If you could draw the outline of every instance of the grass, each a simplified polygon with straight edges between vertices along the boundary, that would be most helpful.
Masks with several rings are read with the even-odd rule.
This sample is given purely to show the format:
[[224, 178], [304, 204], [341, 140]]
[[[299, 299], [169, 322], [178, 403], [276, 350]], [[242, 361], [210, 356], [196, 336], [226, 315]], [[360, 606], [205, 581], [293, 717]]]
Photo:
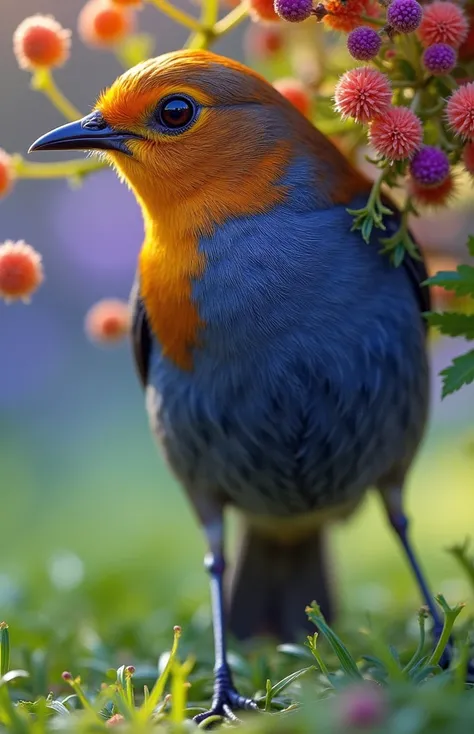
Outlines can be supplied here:
[[[120, 730], [134, 732], [186, 731], [197, 727], [190, 718], [209, 704], [212, 691], [212, 649], [208, 619], [190, 607], [183, 617], [183, 629], [173, 626], [168, 614], [147, 615], [131, 624], [118, 608], [97, 601], [104, 589], [100, 584], [53, 593], [41, 616], [28, 610], [27, 591], [10, 600], [8, 624], [0, 624], [0, 727], [19, 734], [65, 731], [91, 733], [118, 726]], [[315, 634], [299, 644], [275, 646], [268, 642], [252, 643], [231, 655], [231, 664], [240, 693], [256, 698], [261, 712], [243, 717], [242, 731], [335, 734], [363, 729], [392, 734], [466, 734], [474, 722], [474, 689], [465, 683], [467, 659], [474, 655], [470, 641], [474, 624], [460, 604], [451, 608], [440, 594], [437, 599], [446, 620], [443, 642], [434, 647], [423, 610], [413, 619], [387, 619], [385, 615], [374, 616], [363, 628], [336, 632], [327, 626], [315, 603], [306, 610], [315, 627]], [[455, 548], [452, 554], [474, 590], [474, 564], [466, 545]], [[453, 625], [455, 630], [455, 653], [450, 668], [443, 672], [438, 664]], [[61, 578], [61, 562], [74, 575], [73, 556], [56, 562], [56, 581]], [[218, 719], [206, 724], [223, 725]], [[110, 582], [104, 577], [105, 591]]]
[[[62, 731], [101, 732], [116, 711], [127, 720], [119, 727], [130, 732], [177, 731], [195, 727], [188, 717], [209, 705], [211, 699], [213, 657], [206, 578], [202, 566], [204, 542], [182, 493], [160, 466], [146, 426], [137, 418], [124, 435], [115, 434], [110, 418], [91, 435], [90, 427], [76, 437], [43, 435], [19, 431], [16, 448], [11, 430], [0, 441], [1, 484], [8, 489], [2, 505], [2, 538], [4, 551], [0, 567], [0, 615], [10, 626], [1, 632], [0, 729], [27, 734]], [[242, 732], [340, 734], [356, 729], [353, 719], [378, 706], [384, 716], [378, 726], [364, 727], [375, 734], [468, 734], [474, 723], [474, 691], [464, 685], [463, 655], [469, 652], [474, 594], [473, 567], [464, 551], [446, 554], [445, 547], [471, 533], [474, 519], [472, 497], [473, 443], [465, 429], [456, 435], [431, 435], [412, 475], [407, 493], [408, 512], [413, 518], [413, 540], [434, 587], [452, 602], [467, 601], [455, 624], [457, 651], [452, 669], [446, 673], [429, 663], [434, 651], [427, 628], [422, 660], [409, 666], [420, 640], [416, 590], [397, 545], [386, 524], [377, 496], [370, 497], [358, 515], [332, 532], [338, 585], [342, 591], [342, 614], [335, 631], [347, 650], [333, 649], [314, 609], [316, 640], [278, 647], [266, 641], [232, 646], [231, 664], [240, 693], [257, 698], [262, 712], [244, 720]], [[176, 655], [152, 717], [139, 712], [144, 703], [145, 687], [151, 692], [169, 660], [175, 624], [183, 627]], [[360, 688], [359, 676], [380, 681], [381, 699], [372, 702]], [[81, 693], [70, 685], [79, 675]], [[5, 654], [5, 635], [8, 634], [9, 660]], [[71, 672], [72, 681], [63, 680], [62, 672]]]

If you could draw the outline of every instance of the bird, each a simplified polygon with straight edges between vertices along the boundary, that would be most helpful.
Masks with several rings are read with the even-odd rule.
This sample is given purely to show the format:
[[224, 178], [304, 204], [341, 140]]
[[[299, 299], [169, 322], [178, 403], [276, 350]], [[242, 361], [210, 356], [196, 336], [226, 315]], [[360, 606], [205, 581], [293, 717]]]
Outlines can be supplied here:
[[[198, 722], [213, 714], [235, 719], [239, 709], [256, 709], [256, 702], [239, 694], [232, 680], [227, 651], [228, 631], [240, 640], [266, 634], [288, 642], [307, 629], [306, 605], [314, 598], [329, 621], [336, 612], [332, 565], [327, 552], [327, 529], [334, 521], [352, 515], [370, 488], [377, 490], [439, 634], [443, 623], [410, 540], [403, 500], [405, 482], [424, 436], [429, 410], [429, 369], [424, 312], [431, 310], [426, 269], [420, 252], [407, 253], [397, 268], [381, 250], [380, 231], [374, 230], [368, 243], [352, 227], [351, 209], [365, 206], [372, 185], [321, 132], [262, 76], [238, 62], [208, 51], [182, 50], [152, 58], [126, 71], [100, 95], [90, 115], [41, 136], [29, 150], [91, 150], [103, 155], [134, 194], [143, 212], [144, 236], [131, 297], [133, 318], [132, 348], [152, 430], [167, 463], [183, 487], [208, 543], [205, 565], [210, 577], [215, 653], [214, 692], [210, 710], [197, 716]], [[232, 569], [230, 599], [227, 595], [224, 518], [229, 507], [238, 511], [242, 524], [239, 555]], [[386, 237], [397, 231], [401, 217], [394, 208], [384, 219]]]

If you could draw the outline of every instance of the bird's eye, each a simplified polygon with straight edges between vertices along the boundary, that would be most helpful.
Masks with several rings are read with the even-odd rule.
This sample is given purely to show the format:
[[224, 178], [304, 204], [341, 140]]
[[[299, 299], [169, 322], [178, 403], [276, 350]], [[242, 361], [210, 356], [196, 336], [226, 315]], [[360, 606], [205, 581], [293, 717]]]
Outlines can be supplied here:
[[166, 99], [162, 102], [158, 109], [158, 118], [161, 126], [171, 131], [177, 131], [186, 127], [191, 123], [196, 113], [196, 109], [192, 101], [184, 97], [177, 96]]

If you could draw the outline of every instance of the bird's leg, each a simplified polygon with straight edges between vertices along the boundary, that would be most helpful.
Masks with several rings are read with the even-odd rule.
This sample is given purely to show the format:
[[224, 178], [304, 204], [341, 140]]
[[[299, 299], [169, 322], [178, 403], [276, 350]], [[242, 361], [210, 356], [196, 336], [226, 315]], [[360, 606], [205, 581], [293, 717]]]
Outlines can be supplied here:
[[[443, 630], [443, 619], [438, 609], [433, 595], [429, 587], [417, 558], [415, 554], [408, 536], [408, 520], [403, 509], [401, 488], [398, 488], [382, 491], [382, 496], [391, 526], [397, 535], [400, 541], [411, 569], [414, 575], [423, 599], [433, 619], [434, 625], [433, 631], [436, 640], [438, 640]], [[448, 645], [440, 661], [440, 665], [444, 668], [448, 667], [452, 658], [452, 640]]]
[[423, 599], [433, 619], [434, 625], [434, 633], [437, 639], [440, 635], [443, 628], [443, 621], [435, 601], [434, 596], [429, 588], [423, 572], [410, 542], [408, 534], [408, 519], [404, 512], [402, 500], [402, 489], [397, 487], [382, 491], [382, 496], [385, 506], [390, 524], [400, 541], [411, 569], [414, 575]]
[[207, 525], [206, 532], [211, 549], [205, 558], [205, 566], [210, 576], [210, 584], [213, 626], [215, 654], [214, 679], [214, 693], [210, 710], [197, 715], [194, 719], [198, 724], [211, 716], [218, 715], [236, 722], [237, 718], [233, 710], [257, 710], [257, 705], [253, 700], [240, 695], [234, 686], [230, 669], [227, 660], [226, 627], [223, 586], [223, 580], [225, 569], [225, 563], [222, 540], [222, 518], [219, 524]]

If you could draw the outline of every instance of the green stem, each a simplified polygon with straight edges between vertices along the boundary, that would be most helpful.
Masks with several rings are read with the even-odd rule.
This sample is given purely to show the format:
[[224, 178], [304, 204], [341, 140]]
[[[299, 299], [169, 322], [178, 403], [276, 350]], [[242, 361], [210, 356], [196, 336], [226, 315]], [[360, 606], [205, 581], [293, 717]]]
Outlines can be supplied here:
[[242, 2], [219, 21], [215, 25], [213, 29], [216, 37], [220, 37], [232, 30], [246, 18], [248, 13], [248, 5], [246, 0], [243, 0]]
[[377, 25], [378, 26], [383, 27], [386, 25], [386, 21], [382, 19], [371, 17], [364, 14], [363, 13], [360, 17], [361, 20], [373, 25]]
[[425, 642], [425, 622], [427, 615], [426, 609], [421, 609], [418, 615], [419, 633], [419, 641], [417, 647], [413, 656], [402, 671], [406, 674], [409, 673], [422, 658]]
[[0, 676], [4, 676], [8, 672], [9, 668], [10, 660], [10, 648], [9, 637], [8, 624], [3, 621], [0, 624]]
[[81, 112], [68, 100], [57, 86], [49, 69], [39, 69], [33, 75], [31, 81], [31, 88], [44, 94], [50, 101], [55, 108], [69, 121], [74, 121], [82, 117]]
[[167, 0], [147, 0], [147, 1], [169, 17], [174, 20], [179, 24], [193, 31], [198, 32], [201, 30], [201, 23], [196, 19], [187, 13], [175, 7], [172, 3]]
[[416, 88], [417, 84], [416, 82], [411, 82], [413, 81], [408, 82], [396, 80], [392, 81], [391, 82], [391, 86], [396, 89], [412, 89]]
[[[212, 45], [215, 40], [232, 30], [247, 17], [248, 9], [247, 1], [243, 0], [240, 4], [225, 16], [210, 27], [204, 24], [197, 33], [191, 34], [184, 47], [195, 50], [207, 49]], [[206, 2], [213, 2], [216, 0], [206, 0]]]
[[437, 595], [436, 600], [443, 610], [444, 614], [444, 620], [443, 629], [434, 651], [430, 658], [428, 665], [433, 666], [438, 664], [441, 658], [443, 653], [449, 642], [454, 623], [457, 617], [464, 607], [464, 604], [459, 604], [452, 608], [447, 603], [442, 595]]
[[202, 2], [201, 25], [205, 28], [212, 29], [216, 23], [218, 19], [219, 7], [219, 0], [201, 0]]
[[203, 30], [199, 32], [191, 34], [184, 46], [184, 48], [195, 50], [205, 50], [209, 48], [212, 44], [215, 38], [212, 30], [210, 31], [205, 31]]
[[29, 179], [70, 178], [86, 175], [107, 166], [104, 162], [96, 158], [89, 158], [47, 163], [30, 162], [25, 161], [19, 154], [13, 157], [13, 165], [15, 173], [18, 178]]
[[410, 110], [416, 114], [419, 106], [421, 96], [421, 92], [418, 88], [418, 90], [416, 90], [410, 105]]
[[372, 187], [367, 204], [367, 209], [370, 210], [378, 203], [382, 186], [388, 173], [388, 168], [384, 168], [381, 173], [378, 177], [373, 183]]

